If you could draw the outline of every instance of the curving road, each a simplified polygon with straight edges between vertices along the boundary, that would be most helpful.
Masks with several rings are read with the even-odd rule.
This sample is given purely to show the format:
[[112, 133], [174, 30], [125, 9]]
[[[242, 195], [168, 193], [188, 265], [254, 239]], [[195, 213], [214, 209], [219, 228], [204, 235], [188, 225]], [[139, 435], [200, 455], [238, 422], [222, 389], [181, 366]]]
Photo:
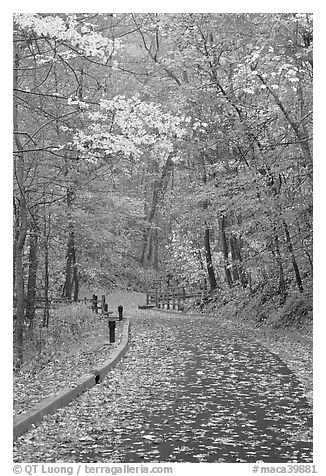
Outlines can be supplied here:
[[41, 425], [18, 439], [14, 451], [14, 462], [254, 462], [312, 462], [312, 444], [310, 440], [312, 411], [295, 376], [279, 358], [251, 339], [249, 332], [238, 330], [228, 323], [213, 318], [186, 316], [155, 311], [137, 311], [131, 321], [131, 339], [129, 352], [104, 381], [55, 414], [47, 417]]

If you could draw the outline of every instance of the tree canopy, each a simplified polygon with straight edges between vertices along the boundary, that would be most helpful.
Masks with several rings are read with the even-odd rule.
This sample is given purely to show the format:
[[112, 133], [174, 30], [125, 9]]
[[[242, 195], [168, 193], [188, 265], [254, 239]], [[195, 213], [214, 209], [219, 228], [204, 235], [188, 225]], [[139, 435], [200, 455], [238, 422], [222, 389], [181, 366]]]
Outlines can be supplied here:
[[246, 14], [190, 13], [168, 14], [42, 14], [14, 14], [14, 275], [17, 300], [17, 347], [21, 348], [25, 322], [33, 323], [35, 295], [61, 294], [69, 299], [78, 299], [81, 286], [101, 283], [108, 287], [125, 285], [144, 289], [170, 275], [177, 284], [207, 284], [210, 291], [255, 293], [259, 289], [284, 303], [289, 294], [311, 292], [312, 272], [312, 104], [313, 37], [312, 15], [300, 13]]

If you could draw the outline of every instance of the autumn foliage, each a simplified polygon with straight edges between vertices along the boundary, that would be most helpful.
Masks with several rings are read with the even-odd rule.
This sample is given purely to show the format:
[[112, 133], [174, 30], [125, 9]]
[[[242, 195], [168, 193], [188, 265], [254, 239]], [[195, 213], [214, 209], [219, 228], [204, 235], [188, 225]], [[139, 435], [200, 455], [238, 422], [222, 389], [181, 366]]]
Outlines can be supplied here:
[[79, 300], [81, 287], [102, 285], [110, 289], [116, 286], [144, 289], [171, 276], [175, 285], [208, 283], [212, 299], [227, 300], [236, 294], [247, 300], [259, 293], [262, 299], [275, 301], [281, 307], [292, 295], [311, 296], [312, 277], [312, 15], [306, 14], [186, 14], [15, 14], [14, 19], [14, 273], [17, 306], [15, 333], [18, 367], [23, 361], [23, 338], [27, 328], [33, 328], [36, 295], [45, 297], [44, 326], [48, 325], [50, 317], [48, 302], [52, 295], [61, 295], [70, 300]]

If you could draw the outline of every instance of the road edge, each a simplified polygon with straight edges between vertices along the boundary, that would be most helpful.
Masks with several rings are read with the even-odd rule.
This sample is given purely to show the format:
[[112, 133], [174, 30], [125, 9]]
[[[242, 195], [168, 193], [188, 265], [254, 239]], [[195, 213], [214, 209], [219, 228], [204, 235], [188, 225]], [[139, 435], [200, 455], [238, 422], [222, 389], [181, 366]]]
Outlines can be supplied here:
[[80, 377], [74, 386], [64, 388], [59, 393], [51, 395], [37, 404], [29, 410], [18, 415], [13, 420], [13, 441], [34, 426], [38, 425], [46, 415], [66, 406], [81, 394], [88, 390], [104, 379], [107, 374], [120, 360], [124, 356], [128, 349], [130, 330], [130, 320], [126, 321], [122, 331], [122, 337], [120, 343], [108, 358], [89, 372]]

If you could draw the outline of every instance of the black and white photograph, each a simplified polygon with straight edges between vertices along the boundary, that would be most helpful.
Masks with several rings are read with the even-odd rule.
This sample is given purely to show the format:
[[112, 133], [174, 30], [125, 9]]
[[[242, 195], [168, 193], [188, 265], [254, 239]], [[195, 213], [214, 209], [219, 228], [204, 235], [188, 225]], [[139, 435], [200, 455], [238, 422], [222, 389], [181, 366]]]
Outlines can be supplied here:
[[12, 13], [13, 157], [12, 188], [13, 282], [13, 364], [13, 474], [119, 474], [140, 473], [187, 474], [187, 470], [217, 475], [271, 473], [318, 473], [313, 448], [313, 16], [307, 3], [307, 12], [245, 12], [224, 13], [155, 12], [156, 4], [148, 12], [106, 13], [56, 13]]

